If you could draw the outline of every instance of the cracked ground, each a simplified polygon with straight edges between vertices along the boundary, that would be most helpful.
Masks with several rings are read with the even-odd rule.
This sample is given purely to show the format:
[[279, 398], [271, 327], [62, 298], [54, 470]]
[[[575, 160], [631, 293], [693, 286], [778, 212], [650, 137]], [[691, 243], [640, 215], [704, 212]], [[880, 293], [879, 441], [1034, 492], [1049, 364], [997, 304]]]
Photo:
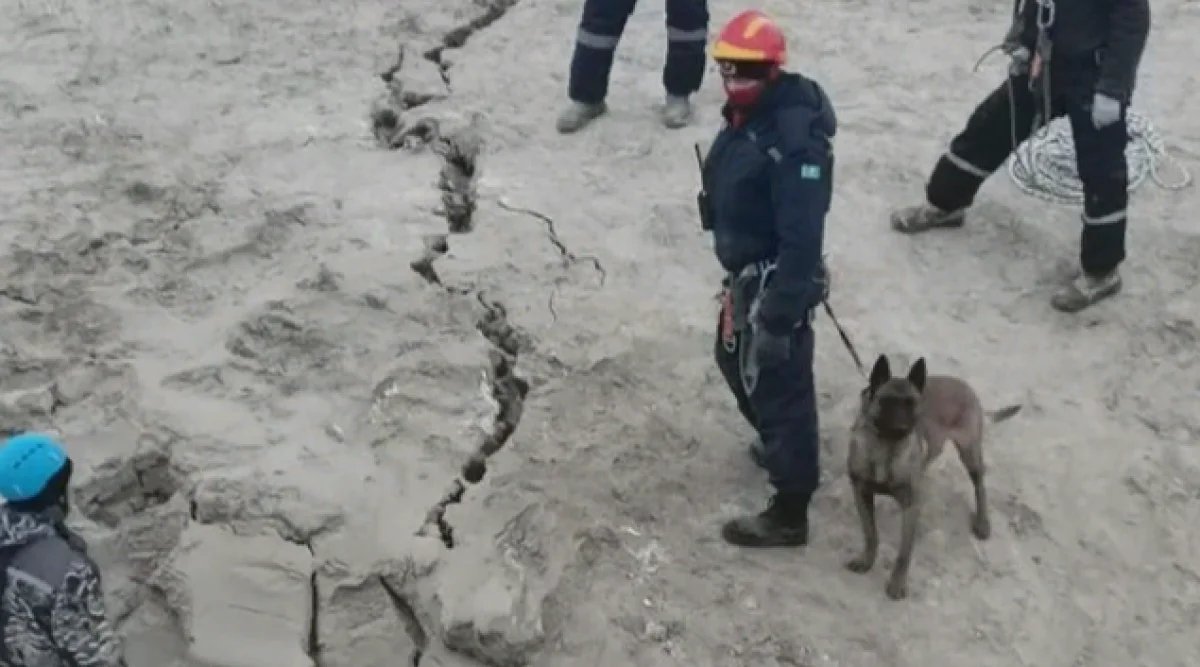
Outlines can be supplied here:
[[[79, 463], [74, 519], [101, 565], [133, 667], [308, 665], [315, 667], [841, 666], [1196, 665], [1200, 603], [1197, 391], [1200, 287], [1194, 192], [1137, 192], [1125, 296], [1078, 318], [1057, 317], [1045, 306], [1058, 263], [1075, 255], [1078, 213], [1021, 198], [1002, 174], [989, 183], [969, 229], [916, 241], [886, 232], [886, 211], [919, 195], [926, 168], [1001, 67], [969, 74], [979, 50], [1004, 32], [1003, 10], [975, 2], [769, 4], [793, 40], [793, 63], [823, 81], [841, 115], [837, 196], [827, 235], [838, 314], [864, 354], [927, 355], [933, 369], [968, 376], [992, 407], [1021, 402], [1022, 415], [996, 428], [988, 441], [994, 536], [982, 544], [968, 536], [968, 484], [952, 463], [937, 465], [906, 603], [885, 600], [881, 572], [895, 552], [896, 512], [881, 503], [882, 566], [864, 578], [841, 568], [860, 539], [844, 475], [845, 433], [860, 383], [828, 320], [817, 321], [826, 472], [814, 509], [814, 542], [805, 552], [745, 553], [721, 544], [719, 521], [765, 501], [765, 481], [744, 455], [748, 435], [709, 360], [718, 273], [692, 211], [696, 181], [692, 144], [716, 129], [719, 92], [709, 72], [693, 129], [665, 133], [655, 122], [664, 40], [660, 3], [642, 3], [631, 19], [617, 59], [608, 116], [573, 138], [553, 133], [580, 5], [560, 0], [454, 0], [404, 8], [376, 3], [149, 3], [138, 0], [20, 0], [0, 30], [0, 414], [4, 426], [61, 432]], [[1188, 167], [1198, 168], [1200, 123], [1195, 115], [1196, 2], [1158, 3], [1138, 101]], [[714, 1], [714, 23], [743, 7]]]

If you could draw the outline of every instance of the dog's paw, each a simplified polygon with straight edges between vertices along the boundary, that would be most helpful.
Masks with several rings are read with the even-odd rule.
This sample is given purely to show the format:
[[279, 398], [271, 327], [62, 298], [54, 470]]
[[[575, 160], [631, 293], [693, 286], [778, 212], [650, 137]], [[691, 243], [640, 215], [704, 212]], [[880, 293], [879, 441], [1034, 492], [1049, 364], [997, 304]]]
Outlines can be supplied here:
[[907, 597], [908, 590], [906, 580], [893, 577], [888, 582], [885, 589], [887, 597], [892, 600], [901, 600]]
[[863, 574], [869, 572], [872, 568], [874, 564], [874, 558], [865, 555], [861, 555], [845, 562], [845, 568], [850, 571], [857, 574]]
[[982, 540], [987, 540], [991, 534], [991, 528], [989, 519], [983, 515], [977, 515], [972, 518], [971, 526], [972, 532], [977, 539]]

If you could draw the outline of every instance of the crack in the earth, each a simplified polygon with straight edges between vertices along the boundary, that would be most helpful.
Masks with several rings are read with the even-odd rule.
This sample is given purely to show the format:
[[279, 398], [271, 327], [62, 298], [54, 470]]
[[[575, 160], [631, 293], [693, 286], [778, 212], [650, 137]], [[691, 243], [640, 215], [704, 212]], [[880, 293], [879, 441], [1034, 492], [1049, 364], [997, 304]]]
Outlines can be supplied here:
[[400, 110], [404, 111], [422, 106], [440, 97], [432, 93], [409, 90], [404, 87], [404, 81], [398, 76], [404, 64], [407, 54], [407, 46], [401, 45], [398, 51], [396, 61], [379, 75], [384, 82], [392, 91], [392, 99]]
[[[563, 243], [557, 234], [556, 227], [554, 220], [545, 214], [531, 209], [513, 206], [501, 197], [496, 203], [503, 209], [532, 217], [543, 223], [548, 239], [558, 252], [561, 258], [561, 266], [565, 269], [578, 262], [585, 261], [590, 263], [598, 275], [600, 288], [605, 285], [607, 277], [606, 269], [597, 257], [593, 255], [576, 255]], [[557, 322], [558, 316], [555, 306], [555, 299], [562, 280], [556, 279], [547, 301], [548, 308], [553, 319]]]
[[406, 631], [414, 645], [414, 649], [406, 667], [420, 667], [429, 645], [429, 636], [415, 611], [415, 606], [383, 576], [378, 576], [379, 583], [389, 598]]
[[410, 125], [405, 123], [398, 113], [390, 107], [382, 107], [373, 112], [371, 118], [373, 136], [381, 146], [390, 150], [404, 149], [409, 150], [416, 150], [439, 139], [440, 135], [440, 125], [436, 119], [428, 117], [422, 118]]
[[490, 27], [500, 19], [517, 4], [519, 0], [485, 0], [485, 11], [480, 15], [465, 24], [450, 31], [442, 37], [441, 44], [427, 51], [423, 54], [425, 58], [437, 66], [443, 82], [450, 87], [450, 78], [449, 74], [450, 64], [444, 61], [443, 54], [448, 49], [457, 49], [462, 47], [476, 34]]
[[462, 502], [468, 484], [475, 484], [481, 481], [487, 473], [486, 460], [506, 445], [519, 425], [523, 412], [524, 402], [530, 390], [529, 382], [515, 374], [515, 369], [523, 343], [524, 335], [508, 322], [507, 312], [502, 303], [488, 300], [481, 294], [476, 295], [484, 310], [476, 325], [479, 331], [493, 346], [489, 353], [489, 366], [485, 369], [487, 398], [498, 406], [491, 427], [482, 437], [474, 452], [462, 468], [461, 474], [428, 512], [418, 534], [425, 535], [435, 530], [446, 548], [454, 548], [456, 544], [453, 528], [445, 517], [448, 507]]
[[474, 224], [474, 216], [477, 206], [477, 194], [475, 186], [479, 156], [482, 148], [481, 138], [473, 129], [468, 128], [447, 137], [439, 137], [434, 150], [442, 157], [443, 164], [439, 174], [438, 186], [442, 193], [442, 207], [441, 214], [446, 218], [450, 234], [462, 234], [472, 232]]
[[[442, 192], [440, 213], [446, 220], [448, 234], [426, 236], [422, 254], [410, 263], [410, 268], [428, 283], [460, 295], [474, 290], [447, 287], [433, 265], [449, 251], [448, 235], [472, 233], [478, 198], [476, 184], [482, 140], [473, 127], [444, 136], [436, 119], [424, 118], [408, 128], [398, 112], [419, 106], [429, 100], [404, 99], [403, 82], [397, 80], [406, 54], [402, 48], [395, 64], [380, 76], [391, 89], [400, 91], [400, 98], [392, 100], [392, 106], [374, 111], [372, 121], [375, 136], [384, 146], [395, 148], [429, 144], [442, 159], [437, 188]], [[506, 445], [519, 424], [530, 384], [514, 372], [522, 346], [522, 335], [508, 322], [506, 309], [500, 302], [488, 300], [475, 292], [484, 312], [476, 323], [477, 330], [492, 344], [485, 373], [485, 391], [497, 409], [491, 428], [482, 437], [475, 450], [441, 498], [429, 509], [418, 534], [436, 533], [447, 548], [455, 548], [454, 530], [445, 517], [448, 506], [462, 502], [468, 484], [479, 483], [487, 473], [486, 460]], [[517, 4], [519, 0], [476, 0], [485, 8], [482, 14], [443, 35], [440, 45], [426, 51], [423, 56], [437, 67], [443, 82], [450, 89], [449, 64], [443, 58], [445, 50], [461, 48], [477, 33], [493, 25]], [[577, 259], [558, 242], [551, 222], [548, 230], [567, 262]], [[598, 270], [603, 272], [603, 267], [593, 259]]]
[[449, 251], [448, 236], [441, 234], [428, 235], [423, 238], [424, 249], [422, 255], [410, 263], [410, 268], [430, 284], [441, 287], [445, 286], [434, 266], [435, 261], [445, 255]]
[[310, 540], [296, 540], [283, 537], [288, 541], [303, 547], [307, 549], [314, 562], [313, 570], [310, 576], [309, 585], [310, 591], [310, 609], [309, 626], [306, 641], [305, 651], [315, 667], [323, 667], [323, 661], [322, 657], [323, 647], [320, 637], [320, 625], [321, 609], [317, 567], [316, 562], [316, 554]]
[[[473, 219], [477, 206], [477, 196], [475, 185], [482, 140], [472, 128], [465, 129], [448, 137], [441, 137], [437, 122], [430, 120], [430, 132], [436, 141], [434, 149], [443, 161], [439, 174], [438, 188], [442, 192], [440, 213], [446, 220], [449, 234], [465, 234], [473, 231]], [[449, 252], [448, 234], [438, 234], [425, 237], [422, 255], [410, 263], [410, 268], [427, 282], [461, 294], [467, 291], [450, 288], [443, 283], [434, 266], [435, 261]]]

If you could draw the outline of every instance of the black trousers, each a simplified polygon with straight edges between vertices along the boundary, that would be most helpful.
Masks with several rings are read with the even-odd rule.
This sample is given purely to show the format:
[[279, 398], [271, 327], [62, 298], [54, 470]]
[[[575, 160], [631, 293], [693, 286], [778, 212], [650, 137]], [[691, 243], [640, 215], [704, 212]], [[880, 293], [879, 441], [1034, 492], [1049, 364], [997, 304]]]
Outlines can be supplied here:
[[[597, 104], [605, 99], [616, 48], [628, 19], [636, 5], [636, 0], [585, 0], [570, 70], [569, 97], [575, 101], [588, 104]], [[709, 18], [706, 0], [666, 0], [666, 16], [668, 43], [663, 79], [665, 90], [670, 95], [684, 97], [698, 91], [701, 85], [706, 61], [705, 51]]]
[[[1122, 106], [1120, 121], [1101, 129], [1095, 128], [1091, 118], [1092, 99], [1096, 68], [1092, 63], [1066, 63], [1051, 70], [1051, 82], [1062, 81], [1062, 85], [1055, 84], [1050, 99], [1051, 114], [1056, 118], [1064, 115], [1069, 119], [1077, 155], [1077, 168], [1084, 192], [1080, 254], [1081, 267], [1089, 275], [1104, 275], [1115, 269], [1126, 257], [1128, 177], [1125, 153], [1129, 138], [1125, 121], [1126, 105]], [[929, 203], [943, 210], [957, 210], [971, 205], [984, 180], [1002, 166], [1014, 149], [1013, 133], [1018, 144], [1028, 138], [1041, 104], [1030, 89], [1028, 76], [1018, 76], [1003, 83], [978, 105], [963, 128], [937, 163], [926, 186], [926, 195]]]
[[723, 314], [719, 317], [714, 352], [716, 363], [735, 399], [742, 415], [758, 433], [764, 445], [764, 463], [771, 484], [778, 492], [810, 497], [819, 484], [819, 421], [813, 369], [815, 336], [811, 326], [806, 324], [792, 331], [790, 359], [780, 365], [760, 368], [757, 380], [751, 391], [747, 391], [743, 376], [741, 360], [744, 346], [752, 345], [750, 330], [734, 333], [727, 345]]

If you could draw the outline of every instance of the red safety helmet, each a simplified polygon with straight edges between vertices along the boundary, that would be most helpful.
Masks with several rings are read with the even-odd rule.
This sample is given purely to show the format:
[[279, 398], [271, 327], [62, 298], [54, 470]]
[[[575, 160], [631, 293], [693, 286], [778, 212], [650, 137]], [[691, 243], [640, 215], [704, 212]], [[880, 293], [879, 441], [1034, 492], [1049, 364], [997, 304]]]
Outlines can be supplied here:
[[787, 55], [786, 40], [780, 27], [763, 13], [757, 10], [748, 10], [740, 13], [731, 19], [720, 32], [710, 51], [710, 55], [716, 60], [721, 61], [766, 63], [781, 66], [785, 64]]

